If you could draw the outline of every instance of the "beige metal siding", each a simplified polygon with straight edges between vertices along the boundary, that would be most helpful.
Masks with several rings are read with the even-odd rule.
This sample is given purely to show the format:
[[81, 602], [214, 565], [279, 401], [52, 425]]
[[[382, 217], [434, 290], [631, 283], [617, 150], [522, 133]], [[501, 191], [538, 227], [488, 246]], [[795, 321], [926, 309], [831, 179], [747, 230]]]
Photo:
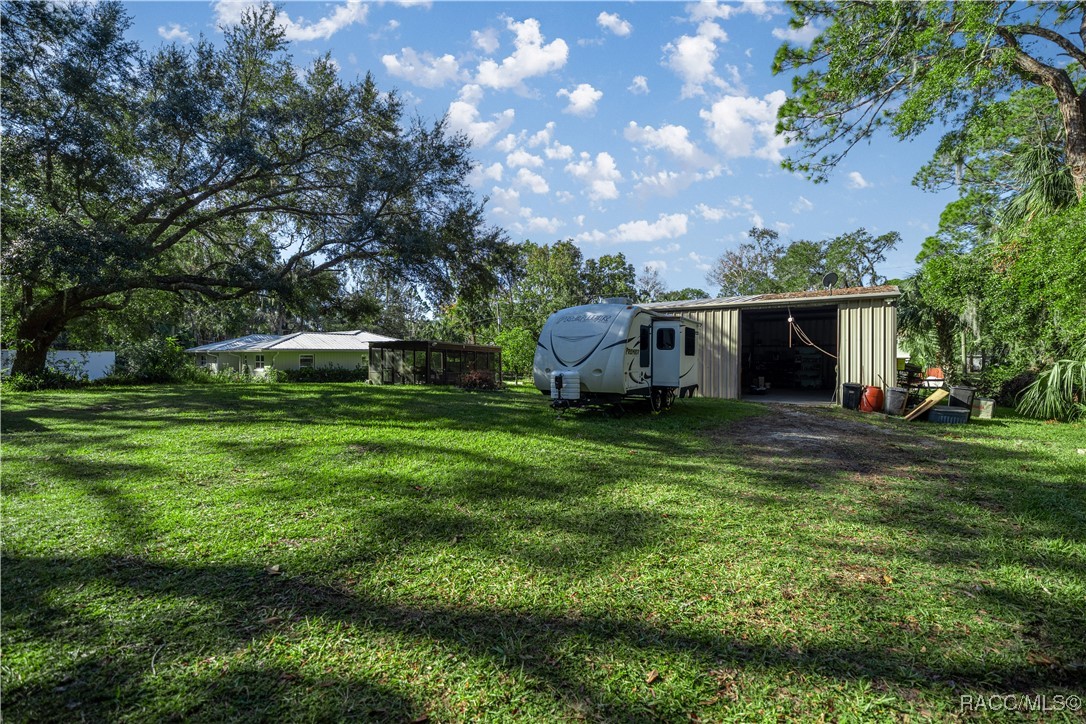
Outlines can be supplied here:
[[681, 311], [681, 316], [699, 323], [700, 376], [699, 394], [706, 397], [725, 398], [737, 398], [739, 394], [739, 363], [740, 341], [739, 308]]
[[864, 385], [891, 386], [895, 384], [896, 368], [897, 309], [882, 300], [840, 302], [838, 312], [838, 351], [841, 383], [856, 383]]

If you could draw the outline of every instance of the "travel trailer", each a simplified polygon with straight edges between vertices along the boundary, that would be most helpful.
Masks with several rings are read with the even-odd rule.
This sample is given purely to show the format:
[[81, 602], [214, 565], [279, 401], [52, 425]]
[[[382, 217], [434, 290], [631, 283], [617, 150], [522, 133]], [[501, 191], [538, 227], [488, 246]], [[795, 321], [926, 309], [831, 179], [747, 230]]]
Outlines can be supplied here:
[[625, 299], [608, 299], [601, 303], [568, 308], [551, 315], [541, 332], [534, 359], [534, 381], [538, 390], [551, 397], [551, 404], [558, 409], [593, 404], [618, 404], [630, 398], [646, 398], [654, 411], [668, 409], [675, 397], [692, 396], [699, 386], [698, 324], [680, 317], [658, 313], [633, 304]]

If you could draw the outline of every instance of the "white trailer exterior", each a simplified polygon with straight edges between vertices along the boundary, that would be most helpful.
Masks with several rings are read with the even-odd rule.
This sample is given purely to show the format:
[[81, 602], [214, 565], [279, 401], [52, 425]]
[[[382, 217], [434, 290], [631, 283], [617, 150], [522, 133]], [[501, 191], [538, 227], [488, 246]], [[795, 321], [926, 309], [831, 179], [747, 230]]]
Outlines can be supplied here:
[[654, 410], [667, 409], [675, 397], [692, 396], [700, 384], [699, 341], [697, 323], [683, 318], [652, 311], [624, 301], [607, 300], [603, 303], [568, 308], [551, 315], [541, 333], [536, 349], [533, 374], [537, 389], [550, 396], [555, 407], [618, 403], [629, 397], [647, 398]]

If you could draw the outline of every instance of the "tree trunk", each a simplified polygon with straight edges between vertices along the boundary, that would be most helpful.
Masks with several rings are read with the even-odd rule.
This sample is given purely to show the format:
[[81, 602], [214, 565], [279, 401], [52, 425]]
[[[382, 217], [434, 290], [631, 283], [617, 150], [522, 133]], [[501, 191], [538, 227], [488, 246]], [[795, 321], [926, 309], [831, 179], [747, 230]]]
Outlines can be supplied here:
[[16, 350], [16, 355], [12, 368], [12, 374], [41, 375], [45, 369], [49, 348], [64, 329], [69, 321], [79, 315], [73, 308], [65, 309], [63, 304], [51, 304], [34, 310], [18, 324], [16, 337], [19, 343]]
[[1057, 92], [1065, 133], [1065, 150], [1077, 197], [1082, 202], [1086, 193], [1086, 94], [1064, 98]]

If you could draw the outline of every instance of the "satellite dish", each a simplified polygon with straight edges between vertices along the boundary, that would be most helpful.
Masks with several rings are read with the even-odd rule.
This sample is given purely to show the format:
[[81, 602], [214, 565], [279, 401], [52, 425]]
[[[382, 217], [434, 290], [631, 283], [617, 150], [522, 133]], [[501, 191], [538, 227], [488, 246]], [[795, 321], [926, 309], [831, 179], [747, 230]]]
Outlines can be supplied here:
[[833, 286], [838, 280], [838, 276], [835, 272], [826, 273], [822, 279], [823, 286], [829, 288]]

